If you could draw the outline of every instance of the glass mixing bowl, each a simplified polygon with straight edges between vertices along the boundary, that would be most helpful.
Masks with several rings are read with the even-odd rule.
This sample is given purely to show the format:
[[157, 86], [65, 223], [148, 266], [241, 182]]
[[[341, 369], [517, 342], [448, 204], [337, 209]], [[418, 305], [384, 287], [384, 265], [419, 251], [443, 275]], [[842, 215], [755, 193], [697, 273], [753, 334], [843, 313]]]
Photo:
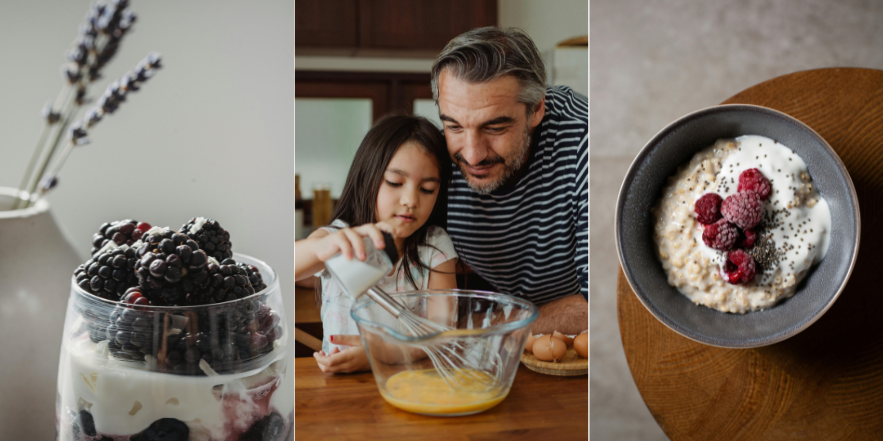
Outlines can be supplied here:
[[73, 279], [65, 322], [59, 365], [56, 411], [58, 441], [94, 441], [111, 439], [117, 441], [165, 439], [210, 441], [243, 440], [280, 441], [293, 437], [293, 388], [291, 375], [286, 373], [288, 331], [278, 278], [275, 271], [263, 261], [233, 253], [234, 260], [257, 267], [267, 288], [248, 297], [221, 303], [196, 306], [133, 306], [97, 297], [80, 289]]
[[[356, 322], [381, 395], [391, 405], [413, 413], [437, 416], [457, 416], [478, 413], [497, 405], [506, 397], [511, 387], [529, 331], [529, 327], [538, 317], [538, 308], [529, 301], [499, 293], [459, 290], [426, 290], [389, 294], [417, 316], [451, 327], [452, 331], [423, 336], [414, 336], [390, 313], [365, 295], [356, 300], [350, 314]], [[439, 364], [446, 366], [453, 362], [457, 388], [450, 386], [440, 374]], [[435, 364], [426, 351], [438, 351], [443, 357], [436, 356]]]

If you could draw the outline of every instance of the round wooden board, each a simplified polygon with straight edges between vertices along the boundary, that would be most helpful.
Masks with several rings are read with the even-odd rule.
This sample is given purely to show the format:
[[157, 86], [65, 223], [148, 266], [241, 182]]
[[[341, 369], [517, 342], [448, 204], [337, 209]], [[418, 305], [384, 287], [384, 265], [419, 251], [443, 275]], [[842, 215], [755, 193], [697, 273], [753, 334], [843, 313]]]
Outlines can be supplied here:
[[877, 228], [883, 221], [883, 70], [841, 68], [804, 71], [776, 78], [750, 88], [727, 100], [725, 104], [754, 104], [776, 109], [799, 119], [820, 134], [840, 156], [849, 171], [858, 195], [863, 227], [859, 254], [853, 273], [843, 293], [827, 313], [801, 334], [775, 345], [752, 349], [725, 349], [703, 345], [676, 334], [653, 317], [636, 298], [620, 269], [617, 294], [618, 316], [624, 350], [634, 380], [653, 416], [671, 440], [879, 440], [883, 429], [883, 297], [880, 293], [880, 271], [883, 266], [883, 232]]
[[521, 361], [527, 368], [540, 373], [558, 376], [575, 376], [588, 374], [588, 359], [579, 357], [575, 350], [570, 346], [565, 354], [564, 358], [558, 362], [549, 362], [540, 360], [531, 353], [525, 352], [522, 354]]

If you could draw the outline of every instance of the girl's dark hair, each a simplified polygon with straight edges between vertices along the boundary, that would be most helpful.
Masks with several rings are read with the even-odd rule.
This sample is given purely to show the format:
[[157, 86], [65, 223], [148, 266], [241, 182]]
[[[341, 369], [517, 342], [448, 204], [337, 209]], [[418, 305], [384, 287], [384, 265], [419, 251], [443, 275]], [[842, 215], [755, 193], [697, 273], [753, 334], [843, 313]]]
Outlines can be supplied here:
[[426, 246], [428, 230], [431, 226], [447, 228], [447, 196], [452, 164], [443, 135], [440, 130], [425, 118], [414, 116], [391, 115], [379, 119], [365, 136], [356, 153], [338, 203], [330, 219], [340, 219], [352, 227], [377, 222], [375, 213], [377, 198], [386, 168], [399, 147], [409, 141], [414, 142], [435, 158], [439, 171], [440, 183], [436, 203], [426, 223], [405, 240], [402, 252], [402, 268], [408, 281], [415, 289], [419, 289], [410, 271], [411, 265], [430, 270], [419, 258], [418, 246]]

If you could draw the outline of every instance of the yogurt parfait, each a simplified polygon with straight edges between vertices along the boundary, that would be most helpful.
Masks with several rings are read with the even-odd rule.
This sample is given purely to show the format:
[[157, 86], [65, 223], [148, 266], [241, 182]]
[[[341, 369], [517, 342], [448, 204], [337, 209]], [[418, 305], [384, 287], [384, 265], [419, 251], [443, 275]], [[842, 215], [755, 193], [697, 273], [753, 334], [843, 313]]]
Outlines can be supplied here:
[[177, 231], [128, 220], [104, 224], [93, 240], [93, 257], [74, 271], [59, 365], [57, 405], [57, 439], [67, 441], [280, 441], [293, 439], [293, 379], [287, 373], [286, 345], [288, 337], [279, 283], [272, 268], [258, 260], [232, 252], [228, 233], [214, 220], [196, 217]]
[[794, 294], [798, 285], [814, 265], [824, 258], [830, 238], [831, 218], [828, 204], [814, 186], [804, 161], [788, 147], [762, 136], [748, 135], [732, 139], [723, 139], [700, 151], [669, 180], [652, 212], [655, 217], [654, 240], [669, 283], [694, 302], [723, 312], [742, 313], [767, 309]]

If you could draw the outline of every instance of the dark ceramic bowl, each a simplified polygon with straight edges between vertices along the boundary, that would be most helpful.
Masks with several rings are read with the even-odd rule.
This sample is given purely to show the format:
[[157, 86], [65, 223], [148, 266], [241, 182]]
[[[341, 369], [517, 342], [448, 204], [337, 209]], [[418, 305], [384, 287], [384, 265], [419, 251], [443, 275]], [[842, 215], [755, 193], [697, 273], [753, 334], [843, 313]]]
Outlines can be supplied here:
[[[824, 139], [803, 123], [783, 113], [767, 108], [748, 105], [724, 105], [705, 109], [684, 116], [663, 129], [648, 142], [633, 162], [622, 185], [617, 202], [615, 226], [619, 259], [631, 287], [647, 310], [669, 328], [690, 339], [713, 346], [732, 348], [746, 348], [764, 346], [782, 341], [801, 332], [821, 317], [832, 305], [842, 291], [853, 269], [858, 252], [860, 232], [859, 208], [853, 183], [841, 160]], [[768, 137], [794, 150], [806, 163], [814, 185], [830, 205], [832, 230], [829, 249], [823, 260], [811, 269], [793, 296], [766, 310], [739, 314], [725, 313], [695, 304], [669, 284], [659, 259], [652, 235], [655, 220], [650, 210], [657, 202], [668, 179], [697, 152], [713, 144], [716, 140], [750, 134]]]

